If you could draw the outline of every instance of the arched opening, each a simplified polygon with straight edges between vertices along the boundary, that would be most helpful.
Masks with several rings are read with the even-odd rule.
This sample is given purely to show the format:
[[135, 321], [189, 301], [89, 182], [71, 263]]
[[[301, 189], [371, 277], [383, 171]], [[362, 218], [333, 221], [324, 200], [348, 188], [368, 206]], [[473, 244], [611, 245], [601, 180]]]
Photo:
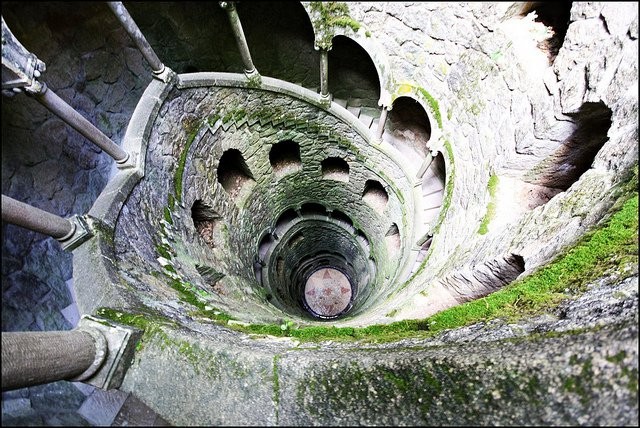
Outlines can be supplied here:
[[347, 162], [343, 159], [338, 157], [330, 157], [323, 160], [321, 164], [322, 175], [324, 179], [329, 179], [338, 181], [349, 182], [349, 166]]
[[343, 223], [349, 227], [353, 227], [353, 222], [350, 217], [343, 212], [339, 210], [333, 210], [331, 213], [331, 217], [336, 220], [337, 220], [342, 223]]
[[349, 101], [347, 106], [358, 107], [366, 107], [379, 110], [378, 103], [380, 96], [380, 80], [373, 61], [367, 52], [356, 42], [345, 36], [338, 35], [332, 39], [332, 48], [328, 54], [328, 76], [329, 90], [335, 98]]
[[283, 212], [278, 218], [275, 223], [274, 230], [278, 235], [282, 235], [287, 228], [297, 219], [300, 218], [295, 210], [290, 208]]
[[421, 188], [422, 192], [422, 199], [424, 214], [424, 221], [427, 226], [438, 217], [442, 203], [446, 179], [446, 170], [445, 161], [442, 153], [437, 153], [430, 165], [423, 176]]
[[237, 2], [236, 6], [248, 44], [254, 64], [261, 75], [285, 80], [312, 89], [318, 88], [320, 84], [320, 73], [318, 65], [320, 61], [320, 56], [318, 51], [314, 49], [314, 32], [308, 15], [300, 2], [282, 2], [261, 1], [257, 2]]
[[318, 216], [327, 216], [327, 210], [322, 204], [311, 202], [305, 203], [301, 205], [300, 212], [303, 217], [315, 215]]
[[258, 245], [258, 258], [260, 261], [264, 260], [267, 253], [273, 244], [274, 244], [275, 240], [272, 234], [266, 233], [261, 239]]
[[399, 230], [397, 225], [394, 222], [390, 227], [385, 236], [385, 242], [387, 246], [391, 253], [394, 253], [400, 249], [401, 242]]
[[428, 152], [427, 144], [430, 140], [432, 128], [428, 115], [422, 105], [416, 100], [410, 97], [404, 96], [397, 98], [393, 103], [392, 108], [389, 112], [385, 128], [386, 132], [386, 139], [409, 159], [421, 160], [427, 156]]
[[376, 180], [367, 180], [363, 192], [362, 199], [379, 213], [383, 212], [388, 202], [388, 195], [381, 183]]
[[255, 182], [253, 176], [240, 151], [236, 149], [229, 149], [223, 153], [219, 161], [219, 165], [217, 169], [217, 180], [229, 195], [234, 199], [238, 196], [243, 187], [248, 184]]
[[229, 49], [237, 46], [227, 14], [217, 3], [185, 1], [186, 2], [126, 2], [125, 6], [155, 52], [165, 65], [178, 72], [189, 73], [202, 70], [209, 71], [241, 72], [243, 63], [238, 49]]
[[199, 235], [209, 246], [214, 247], [216, 241], [215, 236], [217, 232], [217, 228], [221, 220], [221, 216], [209, 205], [198, 199], [194, 201], [191, 210], [191, 216], [196, 230]]
[[300, 155], [300, 149], [298, 143], [290, 140], [285, 141], [273, 145], [270, 151], [269, 156], [270, 163], [275, 173], [280, 176], [298, 171], [302, 168], [302, 165]]
[[546, 53], [549, 60], [549, 64], [553, 63], [564, 41], [569, 24], [572, 1], [561, 0], [563, 1], [545, 2], [525, 2], [520, 16], [525, 16], [534, 11], [537, 15], [535, 22], [541, 23], [550, 29], [551, 35], [550, 37], [539, 42], [538, 47]]
[[[527, 175], [526, 182], [556, 189], [557, 193], [567, 190], [574, 183], [590, 168], [598, 152], [608, 140], [608, 131], [612, 124], [611, 119], [612, 111], [602, 102], [593, 103], [589, 102], [582, 105], [576, 113], [567, 115], [574, 119], [574, 130], [570, 137], [565, 140], [557, 150], [544, 160]], [[539, 206], [547, 202], [540, 201]]]

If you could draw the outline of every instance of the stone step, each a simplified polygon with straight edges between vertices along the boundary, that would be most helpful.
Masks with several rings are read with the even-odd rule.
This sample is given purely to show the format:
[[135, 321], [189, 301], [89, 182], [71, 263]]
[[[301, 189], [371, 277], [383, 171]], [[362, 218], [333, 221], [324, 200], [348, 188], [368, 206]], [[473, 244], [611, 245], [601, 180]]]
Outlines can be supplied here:
[[422, 196], [425, 198], [430, 196], [434, 194], [438, 194], [443, 193], [444, 189], [445, 188], [441, 187], [437, 189], [432, 189], [427, 192], [424, 191], [424, 188]]
[[361, 114], [365, 114], [373, 118], [379, 118], [381, 114], [381, 110], [377, 108], [369, 107], [360, 107], [361, 111]]
[[348, 101], [344, 99], [334, 98], [333, 101], [342, 107], [346, 109]]
[[361, 111], [359, 107], [346, 106], [347, 110], [350, 112], [357, 118], [359, 117]]
[[425, 222], [428, 218], [429, 220], [436, 216], [440, 210], [441, 206], [442, 205], [438, 205], [438, 206], [431, 207], [423, 209], [423, 217], [425, 220]]
[[370, 128], [373, 121], [373, 117], [370, 116], [361, 112], [359, 118], [360, 121], [368, 128]]
[[441, 206], [443, 197], [443, 194], [439, 193], [435, 193], [437, 194], [432, 194], [431, 196], [423, 198], [423, 205], [425, 210], [434, 208], [439, 207]]

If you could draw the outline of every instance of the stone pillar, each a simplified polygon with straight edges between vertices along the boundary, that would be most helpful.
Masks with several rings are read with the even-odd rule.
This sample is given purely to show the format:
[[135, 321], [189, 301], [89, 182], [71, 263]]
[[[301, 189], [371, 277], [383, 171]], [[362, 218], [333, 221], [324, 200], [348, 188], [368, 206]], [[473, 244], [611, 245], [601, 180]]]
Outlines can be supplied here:
[[113, 158], [119, 167], [124, 165], [129, 158], [129, 154], [98, 129], [79, 113], [53, 92], [46, 87], [46, 84], [42, 84], [42, 89], [33, 94], [36, 99], [86, 138], [88, 139]]
[[63, 218], [6, 196], [2, 194], [2, 220], [52, 237], [59, 241], [64, 250], [73, 250], [83, 243], [90, 239], [93, 235], [85, 219], [76, 215], [68, 219]]
[[382, 140], [387, 119], [388, 115], [388, 111], [392, 108], [385, 106], [383, 106], [379, 120], [376, 132], [376, 136], [378, 140]]
[[15, 389], [62, 380], [82, 381], [92, 376], [99, 368], [103, 362], [108, 352], [106, 339], [99, 330], [91, 328], [68, 331], [36, 332], [1, 332], [1, 339], [2, 349], [1, 353], [2, 365], [2, 390]]
[[328, 49], [320, 48], [320, 84], [321, 90], [320, 94], [323, 99], [328, 100], [330, 99], [330, 96], [328, 86]]
[[438, 153], [433, 151], [428, 153], [422, 164], [419, 169], [416, 175], [416, 177], [420, 179], [423, 177], [427, 170], [430, 166], [434, 159], [437, 154]]
[[259, 75], [252, 61], [249, 49], [239, 17], [236, 10], [234, 2], [224, 2], [218, 2], [222, 8], [225, 9], [228, 15], [233, 32], [237, 42], [244, 65], [244, 72], [247, 77], [253, 78]]
[[1, 202], [2, 220], [46, 235], [51, 236], [58, 240], [65, 240], [71, 237], [74, 233], [76, 228], [75, 224], [68, 220], [40, 209], [16, 200], [2, 194]]
[[119, 167], [126, 167], [129, 154], [112, 141], [97, 128], [65, 102], [38, 80], [41, 75], [46, 69], [46, 65], [24, 47], [15, 37], [6, 25], [2, 18], [2, 86], [3, 94], [7, 95], [24, 91], [31, 95], [88, 139], [114, 158]]
[[158, 57], [144, 36], [135, 22], [126, 9], [122, 2], [108, 2], [109, 7], [115, 15], [134, 42], [144, 57], [151, 67], [154, 77], [166, 83], [171, 79], [171, 71], [162, 62]]

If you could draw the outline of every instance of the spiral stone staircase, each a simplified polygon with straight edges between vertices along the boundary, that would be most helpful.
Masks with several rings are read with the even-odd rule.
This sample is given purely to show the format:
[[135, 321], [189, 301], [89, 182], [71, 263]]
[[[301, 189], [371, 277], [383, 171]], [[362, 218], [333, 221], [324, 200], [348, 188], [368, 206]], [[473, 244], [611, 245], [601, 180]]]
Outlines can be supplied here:
[[[16, 424], [337, 425], [576, 424], [637, 424], [637, 246], [604, 257], [620, 262], [581, 284], [550, 292], [540, 285], [533, 293], [554, 302], [535, 311], [535, 299], [520, 291], [496, 312], [440, 329], [441, 324], [479, 310], [463, 303], [478, 299], [487, 309], [520, 283], [534, 283], [588, 238], [637, 197], [637, 10], [627, 4], [590, 3], [451, 3], [112, 2], [52, 5], [13, 3], [3, 6], [3, 105], [3, 172], [3, 330], [3, 393], [3, 417]], [[596, 270], [595, 262], [579, 269]]]

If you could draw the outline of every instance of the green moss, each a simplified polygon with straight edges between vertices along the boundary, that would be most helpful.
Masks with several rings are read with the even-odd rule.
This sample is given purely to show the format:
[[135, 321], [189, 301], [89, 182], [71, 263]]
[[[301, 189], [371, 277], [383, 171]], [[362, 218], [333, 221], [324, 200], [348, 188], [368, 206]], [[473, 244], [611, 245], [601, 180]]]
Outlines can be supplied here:
[[245, 109], [241, 108], [237, 108], [229, 111], [223, 116], [222, 121], [223, 123], [236, 122], [237, 122], [241, 120], [247, 116], [247, 112]]
[[168, 206], [169, 210], [173, 210], [175, 207], [175, 198], [173, 194], [169, 193], [168, 196]]
[[321, 48], [326, 49], [330, 48], [332, 39], [335, 34], [335, 27], [349, 28], [355, 32], [360, 29], [361, 24], [349, 16], [349, 10], [346, 3], [338, 2], [310, 2], [309, 5], [312, 11], [317, 12], [317, 17], [314, 21], [314, 28], [319, 36], [315, 43]]
[[164, 207], [164, 218], [167, 223], [172, 224], [173, 224], [173, 222], [170, 210], [168, 207]]
[[482, 235], [486, 234], [488, 231], [488, 224], [491, 222], [495, 215], [496, 209], [496, 196], [498, 181], [498, 177], [496, 174], [492, 174], [489, 179], [488, 185], [488, 189], [490, 197], [490, 200], [487, 207], [486, 213], [482, 221], [478, 230], [478, 233]]
[[442, 129], [443, 125], [442, 124], [442, 120], [438, 102], [430, 93], [423, 88], [419, 87], [418, 90], [426, 99], [435, 118], [439, 128]]
[[181, 202], [182, 194], [182, 183], [184, 170], [189, 150], [197, 135], [201, 127], [192, 126], [192, 131], [188, 134], [186, 143], [181, 153], [178, 161], [178, 165], [175, 172], [174, 177], [175, 198], [179, 202]]
[[170, 260], [172, 257], [171, 253], [169, 251], [166, 246], [162, 245], [157, 245], [156, 248], [156, 252], [162, 256], [164, 258], [168, 260]]
[[608, 361], [616, 364], [620, 364], [626, 357], [626, 351], [623, 350], [618, 353], [612, 356], [604, 357]]

